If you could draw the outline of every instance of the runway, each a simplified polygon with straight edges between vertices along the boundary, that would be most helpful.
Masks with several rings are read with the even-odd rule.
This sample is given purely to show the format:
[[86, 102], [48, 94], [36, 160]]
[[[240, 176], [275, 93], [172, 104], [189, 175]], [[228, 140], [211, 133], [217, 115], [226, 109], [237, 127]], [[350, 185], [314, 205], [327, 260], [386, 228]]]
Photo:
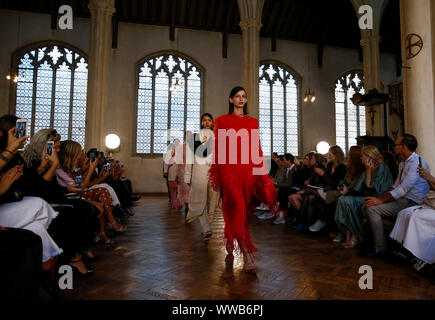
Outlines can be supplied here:
[[[233, 264], [227, 265], [224, 260], [226, 253], [222, 243], [222, 237], [224, 224], [222, 215], [216, 216], [212, 226], [214, 233], [207, 245], [201, 239], [199, 224], [184, 224], [184, 213], [170, 208], [166, 195], [144, 195], [134, 208], [135, 215], [127, 221], [127, 233], [115, 237], [116, 244], [109, 246], [98, 243], [96, 252], [100, 259], [91, 265], [96, 273], [91, 277], [74, 279], [74, 289], [58, 291], [64, 299], [149, 299], [153, 300], [178, 299], [248, 299], [275, 299], [279, 300], [296, 299], [435, 299], [435, 291], [428, 281], [409, 268], [375, 258], [358, 256], [357, 250], [347, 250], [329, 240], [326, 235], [299, 235], [294, 228], [284, 225], [274, 225], [270, 221], [263, 221], [253, 218], [252, 233], [259, 251], [256, 261], [258, 268], [257, 276], [245, 274], [242, 269], [242, 258], [236, 256]], [[361, 265], [370, 265], [373, 270], [373, 290], [361, 290], [358, 284], [361, 276], [357, 271]]]

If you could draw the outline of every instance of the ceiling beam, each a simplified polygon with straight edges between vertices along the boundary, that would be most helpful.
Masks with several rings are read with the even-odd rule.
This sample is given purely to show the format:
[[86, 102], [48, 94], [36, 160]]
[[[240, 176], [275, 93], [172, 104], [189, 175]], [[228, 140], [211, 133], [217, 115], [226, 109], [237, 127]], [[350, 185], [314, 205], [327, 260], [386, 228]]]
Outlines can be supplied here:
[[58, 19], [59, 1], [55, 0], [54, 0], [50, 2], [51, 12], [51, 28], [52, 30], [56, 30], [57, 29]]
[[175, 24], [177, 9], [177, 0], [169, 0], [171, 1], [170, 6], [171, 13], [170, 24], [169, 40], [172, 41], [176, 40], [175, 39]]
[[228, 35], [231, 21], [231, 17], [234, 10], [235, 5], [235, 1], [230, 1], [226, 16], [226, 18], [224, 28], [223, 37], [222, 52], [222, 56], [223, 58], [227, 58], [228, 54]]
[[318, 44], [317, 47], [317, 56], [318, 68], [322, 68], [323, 66], [323, 60], [324, 46], [322, 44]]

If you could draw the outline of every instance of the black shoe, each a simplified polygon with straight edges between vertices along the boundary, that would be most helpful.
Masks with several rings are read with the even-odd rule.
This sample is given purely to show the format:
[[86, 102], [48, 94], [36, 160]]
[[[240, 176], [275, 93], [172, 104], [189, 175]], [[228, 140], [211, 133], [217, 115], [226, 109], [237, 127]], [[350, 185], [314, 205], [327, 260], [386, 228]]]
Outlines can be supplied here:
[[130, 216], [134, 216], [134, 213], [132, 209], [124, 207], [123, 210], [125, 212], [125, 216], [123, 217]]
[[[88, 270], [84, 273], [80, 272], [76, 267], [70, 264], [71, 268], [72, 267], [74, 275], [77, 275], [81, 277], [88, 277], [93, 275], [94, 274], [94, 270], [89, 268], [85, 266], [87, 269]], [[77, 261], [78, 262], [81, 260]]]
[[286, 217], [286, 222], [284, 222], [288, 225], [292, 225], [296, 223], [297, 222], [297, 218], [295, 217], [288, 217], [287, 219]]
[[126, 217], [130, 215], [119, 205], [116, 205], [113, 210], [112, 212], [115, 217], [120, 219]]
[[140, 197], [142, 196], [135, 194], [131, 194], [131, 200], [133, 201], [137, 201], [142, 198]]
[[387, 250], [383, 250], [381, 251], [375, 247], [373, 247], [367, 251], [367, 256], [373, 257], [377, 257], [382, 258], [386, 257], [388, 254]]

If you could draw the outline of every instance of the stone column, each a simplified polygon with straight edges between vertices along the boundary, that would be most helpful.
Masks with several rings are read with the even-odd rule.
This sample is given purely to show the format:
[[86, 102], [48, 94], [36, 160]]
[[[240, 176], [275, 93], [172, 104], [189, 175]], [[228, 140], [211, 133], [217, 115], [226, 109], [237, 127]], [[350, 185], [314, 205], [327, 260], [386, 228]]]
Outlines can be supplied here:
[[108, 92], [109, 88], [110, 66], [111, 35], [112, 29], [112, 16], [115, 11], [114, 4], [114, 0], [91, 0], [88, 6], [91, 13], [91, 25], [90, 32], [88, 77], [87, 100], [86, 125], [86, 134], [85, 145], [86, 149], [93, 147], [98, 148], [98, 150], [105, 150], [105, 143], [104, 139], [106, 135], [107, 109]]
[[242, 31], [242, 86], [247, 90], [248, 100], [248, 109], [249, 113], [252, 117], [259, 118], [259, 61], [260, 57], [259, 50], [259, 45], [260, 39], [259, 34], [261, 26], [261, 16], [264, 3], [264, 0], [238, 0], [240, 14], [241, 20], [240, 24]]
[[[403, 65], [407, 68], [403, 68], [403, 89], [405, 112], [405, 131], [416, 136], [419, 145], [417, 151], [431, 165], [432, 175], [435, 171], [435, 70], [435, 3], [431, 0], [421, 0], [417, 1], [407, 0], [400, 0], [400, 7], [401, 26], [402, 46], [402, 55]], [[406, 39], [407, 35], [413, 33], [419, 35], [423, 41], [423, 46], [418, 55], [410, 59], [407, 59], [407, 51], [408, 42]]]
[[[369, 36], [361, 39], [360, 43], [363, 51], [363, 62], [364, 84], [365, 92], [368, 93], [368, 91], [376, 88], [380, 92], [382, 92], [381, 85], [379, 64], [380, 66], [379, 44], [381, 40], [379, 36]], [[366, 127], [369, 134], [373, 136], [384, 136], [383, 119], [383, 106], [374, 106], [372, 107], [366, 107]], [[374, 126], [371, 125], [371, 117], [369, 112], [372, 109], [376, 111], [374, 118]]]

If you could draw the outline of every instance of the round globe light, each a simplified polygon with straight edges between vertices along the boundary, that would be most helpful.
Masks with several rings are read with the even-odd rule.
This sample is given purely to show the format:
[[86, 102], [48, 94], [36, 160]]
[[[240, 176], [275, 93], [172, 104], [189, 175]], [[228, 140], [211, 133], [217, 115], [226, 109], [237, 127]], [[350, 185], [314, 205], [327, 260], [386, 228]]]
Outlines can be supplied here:
[[120, 143], [120, 139], [118, 135], [114, 134], [108, 134], [105, 139], [105, 144], [108, 149], [116, 149], [119, 147]]
[[322, 141], [318, 143], [316, 148], [317, 152], [322, 153], [320, 154], [324, 154], [328, 153], [330, 146], [327, 142], [323, 141]]

